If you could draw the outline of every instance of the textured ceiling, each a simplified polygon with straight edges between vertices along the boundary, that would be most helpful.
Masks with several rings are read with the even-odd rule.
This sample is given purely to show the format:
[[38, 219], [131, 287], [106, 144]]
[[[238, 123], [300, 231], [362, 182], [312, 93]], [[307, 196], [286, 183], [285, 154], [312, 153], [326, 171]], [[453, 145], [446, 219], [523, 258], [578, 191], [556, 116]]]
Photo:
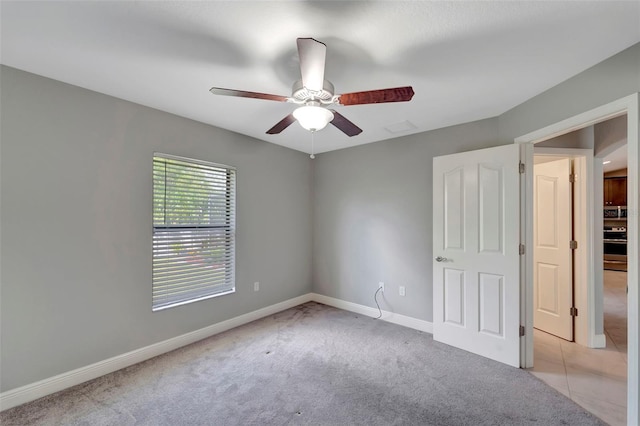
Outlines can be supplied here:
[[260, 1], [166, 2], [1, 2], [1, 62], [7, 65], [309, 153], [312, 135], [295, 124], [277, 136], [264, 133], [295, 108], [291, 104], [252, 99], [214, 96], [207, 89], [216, 86], [290, 96], [292, 83], [299, 78], [296, 37], [312, 37], [327, 44], [326, 78], [334, 84], [338, 93], [412, 85], [416, 93], [412, 102], [338, 107], [338, 111], [363, 129], [363, 134], [350, 138], [331, 126], [315, 134], [315, 152], [328, 151], [480, 119], [496, 116], [616, 53], [640, 41], [640, 2], [581, 2], [541, 2], [537, 1], [489, 2], [364, 1], [341, 2]]

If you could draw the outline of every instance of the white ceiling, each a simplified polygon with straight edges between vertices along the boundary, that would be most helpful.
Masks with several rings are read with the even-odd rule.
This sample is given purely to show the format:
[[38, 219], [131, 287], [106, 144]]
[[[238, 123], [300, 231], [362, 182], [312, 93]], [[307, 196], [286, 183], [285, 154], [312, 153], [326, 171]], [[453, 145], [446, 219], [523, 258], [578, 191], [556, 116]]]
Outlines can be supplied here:
[[627, 168], [627, 147], [628, 146], [624, 145], [605, 157], [603, 160], [603, 172], [608, 172], [622, 169]]
[[[411, 102], [337, 107], [338, 111], [363, 129], [363, 134], [350, 138], [331, 126], [315, 134], [315, 152], [323, 152], [496, 116], [614, 54], [640, 41], [640, 2], [526, 1], [498, 2], [357, 1], [307, 2], [296, 1], [126, 2], [1, 2], [1, 63], [305, 152], [311, 151], [311, 134], [294, 124], [278, 135], [268, 135], [264, 132], [294, 109], [293, 104], [213, 95], [207, 90], [213, 86], [290, 96], [292, 83], [299, 78], [296, 37], [313, 37], [327, 44], [326, 78], [332, 82], [339, 93], [412, 85], [416, 94]], [[384, 128], [402, 128], [405, 120], [412, 124], [409, 131], [394, 133]]]

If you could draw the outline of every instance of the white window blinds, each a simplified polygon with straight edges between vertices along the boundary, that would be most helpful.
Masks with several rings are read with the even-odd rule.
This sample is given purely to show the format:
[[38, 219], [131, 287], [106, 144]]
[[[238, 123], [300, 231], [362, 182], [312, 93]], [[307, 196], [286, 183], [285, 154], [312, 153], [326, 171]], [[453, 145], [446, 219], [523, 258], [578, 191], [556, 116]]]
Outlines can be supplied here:
[[153, 311], [233, 292], [235, 287], [235, 168], [160, 154], [155, 154], [153, 161], [153, 284], [152, 307]]

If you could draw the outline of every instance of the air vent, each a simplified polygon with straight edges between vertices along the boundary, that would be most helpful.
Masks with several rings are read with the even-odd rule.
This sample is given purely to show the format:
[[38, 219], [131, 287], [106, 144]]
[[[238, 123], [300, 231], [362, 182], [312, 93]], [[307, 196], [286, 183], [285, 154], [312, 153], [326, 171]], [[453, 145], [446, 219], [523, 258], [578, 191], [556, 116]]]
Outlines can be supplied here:
[[385, 128], [389, 133], [396, 134], [408, 132], [414, 130], [418, 129], [417, 128], [414, 124], [406, 120], [404, 121], [386, 126]]

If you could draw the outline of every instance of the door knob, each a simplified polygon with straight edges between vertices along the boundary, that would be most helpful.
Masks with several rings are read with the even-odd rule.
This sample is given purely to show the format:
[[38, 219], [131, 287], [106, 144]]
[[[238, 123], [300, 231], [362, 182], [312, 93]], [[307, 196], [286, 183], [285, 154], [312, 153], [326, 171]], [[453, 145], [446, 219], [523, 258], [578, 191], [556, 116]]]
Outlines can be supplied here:
[[447, 260], [447, 258], [439, 256], [438, 256], [434, 259], [438, 262], [448, 261]]

